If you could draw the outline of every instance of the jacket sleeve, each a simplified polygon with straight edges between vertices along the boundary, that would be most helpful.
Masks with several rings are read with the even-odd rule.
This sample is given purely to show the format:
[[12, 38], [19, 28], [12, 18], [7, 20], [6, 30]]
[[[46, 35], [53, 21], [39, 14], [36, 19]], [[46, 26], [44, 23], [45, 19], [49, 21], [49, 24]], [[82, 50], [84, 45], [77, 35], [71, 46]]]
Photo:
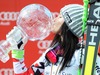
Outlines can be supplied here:
[[[14, 55], [13, 57], [13, 52], [12, 54], [13, 64], [14, 74], [17, 75], [43, 75], [45, 67], [45, 64], [47, 61], [45, 58], [46, 51], [47, 53], [49, 49], [45, 51], [42, 55], [43, 56], [39, 56], [41, 57], [28, 68], [26, 66], [24, 62], [24, 54], [23, 57], [19, 59], [14, 57], [17, 57]], [[16, 53], [17, 55], [18, 57], [18, 53]], [[20, 50], [19, 49], [19, 51], [20, 51]]]
[[97, 56], [96, 65], [95, 67], [96, 71], [95, 69], [96, 75], [100, 75], [100, 56], [98, 54]]

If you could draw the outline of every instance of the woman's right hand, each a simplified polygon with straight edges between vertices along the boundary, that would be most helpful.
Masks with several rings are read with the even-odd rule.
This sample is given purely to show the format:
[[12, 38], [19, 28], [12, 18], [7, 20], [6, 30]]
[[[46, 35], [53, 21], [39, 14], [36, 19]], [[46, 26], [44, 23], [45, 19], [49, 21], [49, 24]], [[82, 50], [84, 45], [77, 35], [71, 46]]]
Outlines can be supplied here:
[[19, 41], [21, 42], [15, 42], [17, 43], [10, 48], [14, 49], [23, 50], [25, 46], [28, 41], [28, 39], [25, 35], [25, 37], [22, 37], [24, 38]]
[[21, 31], [17, 28], [15, 28], [9, 32], [6, 37], [8, 42], [10, 43], [10, 50], [12, 50], [12, 58], [19, 59], [23, 59], [24, 57], [24, 47], [28, 41], [28, 36], [27, 35], [23, 35]]
[[20, 49], [24, 49], [24, 47], [28, 41], [28, 36], [26, 34], [22, 33], [22, 32], [19, 28], [15, 26], [6, 36], [7, 40], [10, 44], [11, 45], [10, 49], [12, 50], [17, 49], [15, 50]]

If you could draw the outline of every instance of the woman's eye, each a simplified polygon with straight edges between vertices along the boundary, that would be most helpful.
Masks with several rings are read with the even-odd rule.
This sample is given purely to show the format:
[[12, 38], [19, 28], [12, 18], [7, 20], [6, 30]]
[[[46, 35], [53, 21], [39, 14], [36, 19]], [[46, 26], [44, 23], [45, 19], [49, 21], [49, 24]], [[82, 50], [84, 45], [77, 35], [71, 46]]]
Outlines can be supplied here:
[[62, 18], [61, 14], [59, 17], [60, 18]]

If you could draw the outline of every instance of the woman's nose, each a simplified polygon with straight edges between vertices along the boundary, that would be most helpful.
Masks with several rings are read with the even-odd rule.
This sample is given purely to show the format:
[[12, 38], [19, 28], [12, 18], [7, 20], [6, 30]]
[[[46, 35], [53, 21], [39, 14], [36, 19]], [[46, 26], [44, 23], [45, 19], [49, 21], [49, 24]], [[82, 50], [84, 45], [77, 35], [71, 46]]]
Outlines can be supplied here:
[[58, 17], [59, 13], [57, 12], [52, 12], [53, 16], [53, 18], [54, 18]]

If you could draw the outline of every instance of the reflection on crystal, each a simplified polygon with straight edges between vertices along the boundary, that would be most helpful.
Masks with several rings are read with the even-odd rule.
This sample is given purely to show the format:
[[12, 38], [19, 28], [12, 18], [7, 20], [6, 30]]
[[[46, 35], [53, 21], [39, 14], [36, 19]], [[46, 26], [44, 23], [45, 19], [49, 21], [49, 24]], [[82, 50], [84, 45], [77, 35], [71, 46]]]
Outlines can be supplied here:
[[33, 41], [37, 39], [41, 39], [39, 40], [43, 39], [49, 35], [50, 31], [50, 29], [49, 29], [52, 24], [51, 23], [52, 17], [52, 13], [44, 6], [40, 4], [31, 4], [27, 6], [22, 9], [17, 20], [17, 24], [25, 33], [26, 31], [26, 33], [29, 37], [29, 39]]

